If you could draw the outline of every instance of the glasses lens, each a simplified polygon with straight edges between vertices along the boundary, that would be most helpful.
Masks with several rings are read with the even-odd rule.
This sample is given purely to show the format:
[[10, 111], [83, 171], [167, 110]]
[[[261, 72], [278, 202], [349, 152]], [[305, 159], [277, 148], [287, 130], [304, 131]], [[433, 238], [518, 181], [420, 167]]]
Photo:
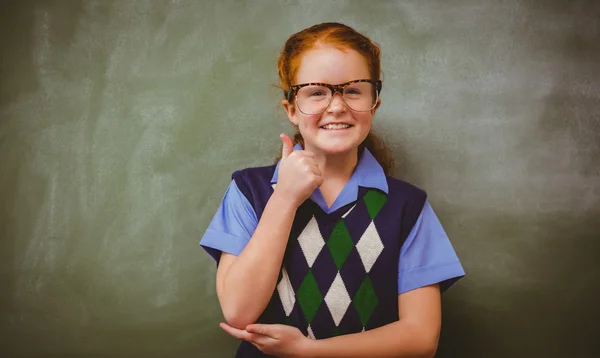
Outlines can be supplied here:
[[355, 111], [368, 111], [374, 108], [377, 99], [377, 95], [374, 84], [367, 82], [360, 82], [349, 85], [345, 88], [343, 98], [346, 103], [348, 107]]
[[318, 114], [323, 112], [328, 107], [332, 97], [331, 89], [323, 86], [307, 86], [299, 89], [297, 93], [297, 104], [301, 112], [308, 114]]

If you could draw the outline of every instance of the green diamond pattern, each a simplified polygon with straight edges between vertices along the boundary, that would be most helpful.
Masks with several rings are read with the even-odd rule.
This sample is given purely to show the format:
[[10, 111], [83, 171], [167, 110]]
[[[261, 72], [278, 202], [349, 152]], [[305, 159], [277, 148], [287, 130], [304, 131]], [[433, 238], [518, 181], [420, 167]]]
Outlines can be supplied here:
[[365, 195], [363, 199], [367, 207], [367, 210], [371, 218], [374, 219], [385, 204], [387, 200], [387, 196], [383, 193], [377, 190], [369, 190]]
[[352, 249], [354, 244], [348, 231], [342, 219], [337, 222], [334, 228], [330, 237], [327, 242], [327, 246], [332, 256], [336, 266], [339, 271], [345, 262]]
[[373, 311], [378, 303], [378, 299], [375, 292], [370, 278], [366, 276], [359, 289], [353, 301], [353, 303], [358, 312], [361, 323], [364, 327], [367, 323]]
[[311, 269], [303, 281], [296, 295], [299, 304], [306, 319], [309, 324], [311, 323], [319, 307], [323, 300], [323, 297], [318, 287], [317, 283]]

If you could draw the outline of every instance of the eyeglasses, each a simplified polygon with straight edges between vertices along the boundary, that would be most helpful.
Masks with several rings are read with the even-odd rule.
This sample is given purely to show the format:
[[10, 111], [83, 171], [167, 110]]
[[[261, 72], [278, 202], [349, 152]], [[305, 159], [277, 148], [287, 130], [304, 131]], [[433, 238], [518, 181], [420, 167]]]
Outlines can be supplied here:
[[381, 80], [360, 79], [341, 84], [333, 85], [325, 83], [308, 83], [295, 85], [290, 87], [287, 93], [287, 100], [290, 101], [295, 98], [299, 110], [306, 115], [314, 115], [323, 113], [330, 105], [335, 92], [340, 92], [342, 98], [345, 103], [351, 110], [359, 112], [366, 112], [375, 108], [377, 104], [379, 94], [382, 88], [382, 84]]

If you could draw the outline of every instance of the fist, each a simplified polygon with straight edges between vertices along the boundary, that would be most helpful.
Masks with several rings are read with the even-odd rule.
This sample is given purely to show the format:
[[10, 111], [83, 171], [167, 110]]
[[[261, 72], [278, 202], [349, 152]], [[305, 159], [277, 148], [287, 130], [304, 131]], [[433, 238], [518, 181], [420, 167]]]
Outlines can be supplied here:
[[282, 141], [282, 157], [278, 173], [278, 181], [275, 192], [283, 196], [298, 206], [308, 199], [315, 189], [321, 186], [323, 181], [321, 172], [318, 166], [313, 153], [308, 151], [303, 150], [293, 151], [293, 144], [291, 139], [283, 133], [280, 137]]

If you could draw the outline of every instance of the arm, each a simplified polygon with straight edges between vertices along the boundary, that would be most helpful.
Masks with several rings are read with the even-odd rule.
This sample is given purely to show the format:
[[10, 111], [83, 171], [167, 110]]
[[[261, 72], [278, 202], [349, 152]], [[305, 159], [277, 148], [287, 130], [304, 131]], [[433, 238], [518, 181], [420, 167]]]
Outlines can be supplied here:
[[307, 338], [296, 328], [283, 325], [250, 325], [244, 330], [238, 330], [222, 325], [225, 330], [233, 336], [250, 342], [266, 353], [284, 357], [431, 357], [436, 352], [441, 322], [440, 293], [465, 274], [445, 233], [429, 204], [427, 203], [402, 248], [399, 261], [398, 286], [398, 303], [399, 321], [365, 332], [315, 341]]
[[418, 219], [402, 247], [399, 262], [399, 290], [398, 303], [399, 321], [370, 331], [312, 342], [307, 356], [348, 357], [433, 357], [437, 348], [441, 324], [441, 301], [440, 292], [464, 275], [464, 271], [441, 224], [427, 201]]
[[292, 153], [292, 142], [289, 137], [282, 135], [283, 146], [277, 186], [266, 206], [256, 228], [249, 241], [239, 256], [222, 253], [217, 273], [217, 293], [224, 316], [228, 324], [236, 328], [242, 329], [255, 322], [265, 309], [274, 291], [296, 211], [300, 204], [306, 200], [316, 188], [322, 184], [322, 177], [312, 153], [304, 151], [296, 151]]
[[354, 357], [433, 357], [437, 349], [441, 324], [441, 303], [439, 286], [435, 284], [404, 293], [398, 296], [399, 314], [399, 321], [368, 331], [319, 340], [311, 340], [306, 346], [305, 351], [300, 354], [305, 357], [326, 357], [330, 358], [341, 357], [347, 358]]
[[315, 340], [305, 337], [297, 327], [278, 324], [252, 324], [247, 326], [245, 330], [234, 328], [222, 323], [221, 327], [232, 336], [249, 342], [265, 353], [279, 357], [295, 358], [308, 357], [346, 358], [357, 357], [411, 357], [415, 358], [428, 357], [433, 357], [437, 349], [441, 324], [441, 315], [440, 292], [439, 284], [433, 284], [398, 295], [399, 313], [399, 320], [384, 326], [368, 331], [325, 339]]
[[217, 293], [225, 319], [231, 326], [243, 329], [250, 323], [254, 323], [266, 307], [273, 293], [275, 287], [296, 209], [289, 201], [274, 193], [268, 202], [254, 234], [240, 255], [236, 256], [226, 253], [222, 253], [217, 272]]

